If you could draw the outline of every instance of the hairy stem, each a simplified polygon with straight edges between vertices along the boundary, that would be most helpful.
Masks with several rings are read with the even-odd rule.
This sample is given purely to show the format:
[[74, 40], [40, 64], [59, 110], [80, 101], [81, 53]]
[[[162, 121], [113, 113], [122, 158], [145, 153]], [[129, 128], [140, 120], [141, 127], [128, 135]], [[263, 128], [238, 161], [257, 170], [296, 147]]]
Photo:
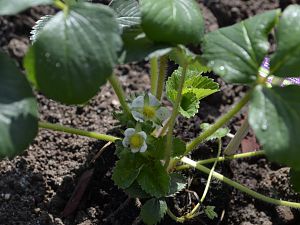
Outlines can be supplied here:
[[225, 124], [241, 110], [248, 102], [250, 98], [252, 91], [249, 91], [233, 108], [220, 118], [211, 126], [205, 131], [203, 132], [197, 137], [190, 142], [187, 146], [187, 148], [185, 154], [186, 155], [192, 151], [195, 148], [202, 142], [207, 138], [217, 131], [217, 130]]
[[248, 120], [248, 118], [246, 117], [241, 126], [236, 133], [229, 143], [224, 151], [224, 154], [228, 155], [232, 155], [233, 154], [238, 150], [239, 146], [241, 143], [242, 139], [246, 136], [249, 131], [250, 127]]
[[[228, 178], [216, 172], [211, 173], [215, 178], [220, 180], [229, 185], [239, 190], [248, 194], [253, 197], [263, 201], [269, 203], [277, 205], [285, 206], [293, 208], [297, 208], [300, 209], [300, 203], [281, 200], [268, 197], [252, 190]], [[198, 164], [194, 161], [184, 156], [181, 160], [182, 162], [187, 164], [207, 174], [209, 174], [211, 170], [208, 168], [202, 165]]]
[[157, 85], [156, 96], [158, 100], [161, 100], [163, 92], [165, 80], [166, 73], [167, 69], [168, 57], [166, 56], [161, 56], [159, 62], [160, 60], [159, 67], [159, 72], [158, 76]]
[[110, 142], [114, 142], [120, 138], [109, 135], [99, 133], [95, 132], [91, 132], [74, 128], [64, 126], [56, 124], [53, 124], [45, 122], [39, 122], [38, 124], [40, 128], [43, 128], [56, 131], [64, 132], [66, 133], [78, 135], [92, 138], [96, 139]]
[[115, 74], [112, 74], [108, 79], [116, 94], [123, 109], [127, 114], [131, 116], [131, 111], [126, 101], [125, 96], [126, 96], [117, 77]]
[[182, 92], [184, 84], [186, 74], [187, 70], [187, 66], [186, 64], [183, 68], [182, 74], [181, 75], [180, 82], [177, 95], [176, 98], [176, 100], [174, 104], [171, 116], [168, 122], [169, 124], [166, 143], [165, 148], [165, 168], [167, 169], [169, 165], [172, 153], [173, 133], [175, 123], [178, 113], [178, 112], [182, 97]]
[[154, 57], [150, 59], [150, 70], [151, 86], [151, 92], [154, 96], [156, 95], [158, 80], [158, 58], [156, 57]]
[[[212, 163], [216, 161], [221, 162], [227, 160], [239, 159], [251, 157], [258, 157], [266, 155], [264, 151], [252, 151], [254, 152], [250, 152], [238, 154], [227, 156], [223, 157], [225, 156], [215, 158], [211, 158], [203, 160], [197, 161], [196, 163], [200, 165], [203, 165]], [[188, 169], [192, 166], [188, 165], [181, 165], [176, 167], [176, 170], [181, 170]]]

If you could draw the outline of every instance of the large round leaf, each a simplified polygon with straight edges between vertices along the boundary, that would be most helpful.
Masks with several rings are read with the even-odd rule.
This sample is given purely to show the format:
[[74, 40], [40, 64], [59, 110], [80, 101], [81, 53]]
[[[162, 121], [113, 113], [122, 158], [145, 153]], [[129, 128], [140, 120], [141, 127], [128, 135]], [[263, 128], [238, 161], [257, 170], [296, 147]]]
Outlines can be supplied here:
[[71, 6], [68, 13], [60, 12], [50, 20], [40, 32], [37, 39], [34, 43], [26, 57], [25, 62], [25, 67], [29, 75], [30, 80], [46, 95], [49, 97], [67, 104], [79, 104], [84, 103], [96, 94], [100, 86], [104, 84], [109, 76], [110, 76], [117, 61], [117, 52], [121, 49], [122, 41], [119, 32], [119, 28], [113, 10], [106, 6], [97, 5], [88, 3], [82, 3]]
[[300, 5], [291, 5], [284, 11], [276, 31], [277, 49], [275, 53], [271, 59], [271, 73], [277, 76], [282, 77], [286, 77], [299, 76], [300, 66], [300, 22], [299, 24], [300, 18]]
[[6, 157], [12, 157], [20, 153], [26, 149], [37, 133], [37, 104], [30, 87], [24, 75], [20, 73], [18, 69], [12, 60], [8, 58], [5, 54], [0, 52], [0, 158]]
[[39, 5], [52, 4], [53, 2], [53, 0], [1, 0], [0, 3], [0, 15], [11, 15], [16, 14], [30, 7], [36, 6]]
[[298, 170], [300, 169], [300, 103], [299, 99], [300, 93], [300, 86], [288, 86], [283, 88], [277, 87], [271, 89], [266, 87], [258, 86], [254, 91], [250, 106], [249, 117], [249, 122], [263, 147], [267, 155], [270, 159], [287, 165]]
[[148, 37], [154, 41], [158, 42], [162, 42], [175, 44], [179, 44], [200, 43], [202, 39], [204, 32], [204, 24], [202, 15], [198, 5], [194, 0], [141, 0], [142, 21], [142, 25], [143, 29]]
[[227, 81], [233, 83], [253, 83], [256, 79], [261, 64], [269, 49], [268, 35], [274, 26], [280, 11], [274, 10], [256, 16], [236, 24], [207, 34], [204, 39], [203, 50], [204, 51], [203, 58], [207, 61], [208, 66], [212, 68], [214, 72], [222, 77]]

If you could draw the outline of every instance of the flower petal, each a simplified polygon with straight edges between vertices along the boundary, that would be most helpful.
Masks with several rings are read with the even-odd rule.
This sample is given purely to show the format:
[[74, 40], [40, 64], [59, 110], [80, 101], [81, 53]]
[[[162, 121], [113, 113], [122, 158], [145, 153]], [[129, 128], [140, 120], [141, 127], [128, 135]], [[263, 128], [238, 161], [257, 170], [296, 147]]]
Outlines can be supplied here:
[[131, 107], [132, 109], [137, 108], [143, 108], [144, 104], [144, 96], [139, 96], [133, 100], [131, 104]]
[[124, 136], [129, 138], [131, 136], [136, 132], [134, 128], [127, 128], [124, 133]]
[[143, 153], [144, 152], [147, 150], [147, 145], [145, 141], [139, 151]]
[[135, 120], [139, 122], [144, 122], [144, 117], [142, 113], [136, 111], [132, 111], [132, 115]]
[[125, 147], [129, 147], [130, 143], [129, 141], [129, 137], [127, 136], [125, 136], [125, 137], [122, 141], [123, 146]]
[[149, 98], [149, 105], [152, 106], [157, 107], [155, 106], [160, 106], [160, 102], [159, 101], [155, 96], [150, 93], [148, 94]]
[[147, 134], [143, 131], [141, 131], [136, 134], [139, 134], [141, 137], [142, 135], [142, 137], [145, 141], [147, 138]]
[[140, 151], [140, 148], [131, 148], [131, 152], [134, 153], [136, 153]]
[[170, 115], [170, 111], [165, 107], [160, 107], [156, 112], [156, 117], [162, 122], [166, 120]]

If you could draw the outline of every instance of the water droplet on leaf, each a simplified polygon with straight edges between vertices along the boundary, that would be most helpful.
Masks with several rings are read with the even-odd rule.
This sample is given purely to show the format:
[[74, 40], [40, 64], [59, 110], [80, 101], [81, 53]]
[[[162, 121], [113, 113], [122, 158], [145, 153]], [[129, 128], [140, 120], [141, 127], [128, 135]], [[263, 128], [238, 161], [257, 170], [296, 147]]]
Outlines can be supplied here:
[[264, 131], [266, 131], [268, 129], [268, 125], [266, 121], [261, 125], [261, 129]]

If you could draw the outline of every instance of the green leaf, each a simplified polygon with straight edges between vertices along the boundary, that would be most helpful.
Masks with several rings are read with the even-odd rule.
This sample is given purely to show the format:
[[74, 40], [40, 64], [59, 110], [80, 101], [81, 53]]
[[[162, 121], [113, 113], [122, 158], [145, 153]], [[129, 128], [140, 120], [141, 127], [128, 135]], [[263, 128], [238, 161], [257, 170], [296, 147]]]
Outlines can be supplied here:
[[[209, 78], [201, 75], [199, 72], [191, 70], [187, 70], [185, 81], [182, 92], [182, 99], [179, 111], [183, 116], [189, 118], [193, 116], [197, 113], [199, 106], [199, 101], [204, 98], [218, 91], [219, 89], [219, 85]], [[166, 83], [166, 93], [170, 101], [174, 103], [176, 99], [177, 93], [178, 88], [179, 89], [180, 79], [182, 72], [181, 66], [178, 70], [174, 71], [172, 75], [168, 79]]]
[[[164, 159], [165, 155], [165, 145], [167, 138], [167, 136], [156, 138], [152, 136], [148, 136], [147, 141], [148, 149], [147, 151], [149, 155], [153, 158], [158, 159]], [[178, 138], [173, 138], [173, 150], [172, 155], [173, 157], [180, 156], [186, 151], [186, 146], [184, 142]]]
[[120, 186], [119, 187], [124, 189], [130, 187], [136, 179], [140, 173], [141, 170], [144, 166], [144, 160], [140, 153], [125, 152], [119, 156], [121, 156], [121, 157], [119, 161], [116, 164], [115, 169], [114, 167], [112, 178], [116, 185]]
[[[194, 93], [187, 93], [182, 95], [182, 98], [180, 106], [179, 111], [181, 115], [187, 118], [191, 118], [191, 117], [195, 116], [198, 111], [200, 103], [198, 99]], [[177, 92], [176, 92], [172, 95], [176, 96]]]
[[160, 161], [157, 161], [144, 165], [137, 179], [138, 183], [140, 184], [141, 188], [152, 196], [159, 198], [160, 197], [166, 196], [169, 191], [170, 179], [169, 175], [168, 174], [162, 165]]
[[28, 8], [39, 5], [43, 5], [52, 4], [53, 2], [53, 0], [1, 0], [0, 3], [0, 15], [11, 15], [16, 14]]
[[80, 3], [71, 6], [68, 15], [61, 11], [49, 21], [42, 30], [26, 57], [25, 62], [25, 67], [29, 75], [30, 80], [46, 95], [55, 100], [68, 104], [81, 104], [86, 102], [98, 92], [100, 86], [104, 84], [109, 76], [111, 75], [118, 58], [117, 53], [120, 49], [122, 42], [119, 33], [118, 23], [116, 21], [113, 10], [106, 6], [87, 3]]
[[147, 138], [147, 142], [148, 148], [147, 152], [152, 158], [161, 160], [164, 159], [165, 153], [165, 148], [166, 136], [162, 137], [158, 137], [158, 138], [152, 136], [148, 136]]
[[113, 0], [110, 4], [109, 6], [116, 12], [117, 16], [117, 20], [121, 28], [122, 29], [131, 27], [136, 26], [141, 24], [141, 15], [138, 2], [135, 0]]
[[215, 206], [206, 206], [204, 209], [204, 211], [208, 218], [212, 220], [216, 218], [218, 218], [218, 216], [216, 212], [213, 210], [215, 210]]
[[269, 49], [268, 35], [274, 26], [280, 13], [280, 10], [272, 10], [243, 21], [232, 26], [227, 27], [207, 34], [204, 39], [203, 52], [204, 52], [203, 57], [207, 62], [208, 67], [211, 67], [215, 73], [224, 78], [227, 82], [236, 83], [243, 83], [250, 84], [255, 82], [261, 64]]
[[274, 54], [271, 59], [271, 74], [281, 77], [286, 77], [299, 76], [300, 66], [300, 38], [299, 40], [300, 32], [300, 27], [299, 23], [300, 17], [300, 5], [292, 5], [287, 7], [283, 13], [276, 30], [276, 34], [277, 48]]
[[[213, 134], [206, 139], [206, 140], [210, 140], [217, 139], [224, 137], [230, 132], [229, 128], [225, 127], [227, 128], [220, 128]], [[200, 125], [200, 127], [203, 131], [203, 132], [207, 130], [208, 130], [211, 125], [208, 123], [204, 123]]]
[[163, 218], [167, 211], [167, 206], [166, 201], [153, 198], [153, 199], [148, 200], [142, 207], [141, 210], [141, 218], [142, 218], [144, 223], [148, 225], [154, 225], [161, 221], [162, 217]]
[[185, 142], [184, 142], [178, 138], [173, 138], [173, 146], [172, 157], [182, 156], [186, 150], [186, 146]]
[[168, 196], [172, 196], [176, 194], [186, 188], [187, 184], [187, 179], [181, 174], [175, 173], [171, 173], [173, 174], [170, 174], [171, 181], [170, 186], [170, 190], [168, 194]]
[[299, 171], [292, 169], [290, 171], [290, 181], [292, 185], [292, 186], [295, 191], [300, 193], [300, 171], [298, 170]]
[[54, 15], [47, 15], [42, 17], [37, 21], [36, 21], [35, 25], [32, 29], [30, 33], [31, 34], [30, 39], [33, 43], [35, 42], [39, 34], [46, 24], [53, 16]]
[[141, 189], [140, 185], [135, 181], [134, 181], [132, 185], [131, 183], [131, 186], [125, 189], [124, 190], [124, 191], [129, 197], [134, 198], [150, 198], [151, 196]]
[[141, 0], [142, 24], [143, 29], [148, 37], [155, 42], [159, 42], [175, 44], [188, 44], [193, 43], [197, 44], [201, 42], [204, 32], [204, 24], [201, 12], [198, 4], [193, 0], [159, 0], [161, 1], [153, 0]]
[[122, 35], [122, 37], [124, 45], [121, 62], [123, 63], [127, 63], [135, 61], [140, 61], [146, 58], [158, 57], [166, 54], [172, 50], [172, 48], [168, 45], [162, 44], [158, 44], [153, 42], [145, 36], [145, 35], [140, 27], [133, 27], [135, 28], [130, 28], [125, 30]]
[[8, 57], [4, 53], [0, 52], [0, 135], [0, 158], [8, 157], [12, 157], [23, 152], [29, 145], [37, 134], [38, 126], [38, 117], [37, 102], [27, 81], [24, 75], [20, 73], [20, 72], [13, 60]]
[[300, 143], [300, 103], [299, 99], [300, 93], [300, 86], [274, 87], [271, 89], [261, 86], [257, 86], [254, 91], [251, 101], [249, 112], [249, 123], [253, 129], [268, 157], [269, 158], [274, 161], [285, 164], [295, 169], [300, 170], [300, 165], [299, 149]]

